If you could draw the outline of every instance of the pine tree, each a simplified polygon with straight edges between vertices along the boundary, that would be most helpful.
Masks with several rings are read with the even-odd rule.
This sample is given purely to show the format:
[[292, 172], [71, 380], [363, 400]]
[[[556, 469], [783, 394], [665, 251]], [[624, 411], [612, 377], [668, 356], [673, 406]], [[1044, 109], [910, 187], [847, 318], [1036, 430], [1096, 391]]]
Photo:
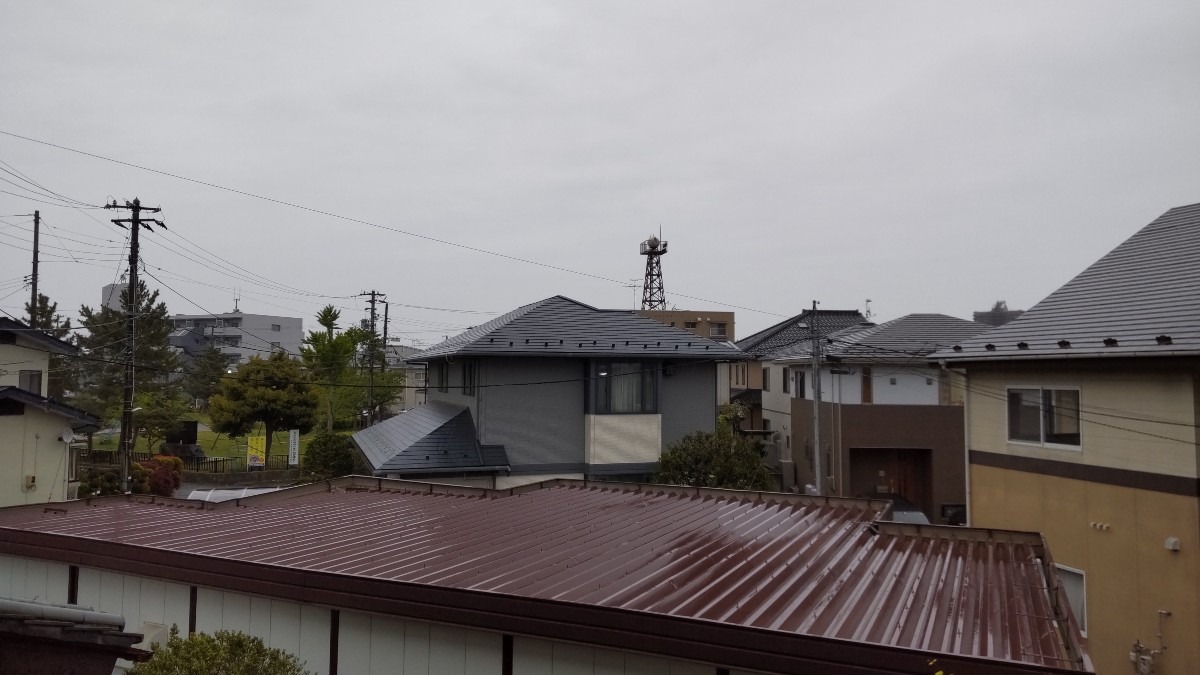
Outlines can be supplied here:
[[[124, 381], [125, 314], [105, 306], [96, 311], [85, 305], [80, 308], [81, 326], [87, 333], [76, 336], [77, 343], [82, 351], [79, 361], [80, 385], [75, 404], [107, 420], [119, 417]], [[173, 329], [165, 303], [158, 301], [158, 290], [151, 292], [142, 281], [138, 283], [135, 352], [135, 391], [139, 393], [155, 393], [171, 386], [170, 376], [179, 368], [177, 358], [170, 348], [168, 338]], [[128, 307], [128, 290], [121, 293], [121, 307]]]

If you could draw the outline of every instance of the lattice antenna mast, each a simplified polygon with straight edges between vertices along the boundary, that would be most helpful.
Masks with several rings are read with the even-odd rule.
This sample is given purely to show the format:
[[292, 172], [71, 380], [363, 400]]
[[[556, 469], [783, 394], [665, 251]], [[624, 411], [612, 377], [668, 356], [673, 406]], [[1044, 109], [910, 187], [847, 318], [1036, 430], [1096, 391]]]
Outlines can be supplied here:
[[661, 265], [661, 257], [667, 253], [668, 243], [653, 235], [648, 239], [640, 244], [640, 254], [646, 257], [645, 275], [643, 283], [642, 310], [663, 310], [667, 308], [666, 304]]

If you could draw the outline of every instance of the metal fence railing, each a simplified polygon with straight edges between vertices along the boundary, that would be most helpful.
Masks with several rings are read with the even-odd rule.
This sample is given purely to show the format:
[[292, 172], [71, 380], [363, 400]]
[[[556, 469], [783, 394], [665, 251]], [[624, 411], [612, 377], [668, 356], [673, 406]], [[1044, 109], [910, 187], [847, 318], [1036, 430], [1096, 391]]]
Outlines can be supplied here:
[[[268, 457], [265, 466], [250, 466], [246, 456], [195, 458], [181, 458], [184, 470], [208, 473], [235, 473], [264, 470], [281, 470], [292, 468], [288, 463], [287, 453], [279, 453]], [[76, 456], [78, 466], [96, 466], [115, 467], [119, 465], [119, 454], [114, 450], [93, 450], [79, 449]], [[131, 454], [131, 462], [142, 462], [150, 460], [153, 454], [139, 452]]]

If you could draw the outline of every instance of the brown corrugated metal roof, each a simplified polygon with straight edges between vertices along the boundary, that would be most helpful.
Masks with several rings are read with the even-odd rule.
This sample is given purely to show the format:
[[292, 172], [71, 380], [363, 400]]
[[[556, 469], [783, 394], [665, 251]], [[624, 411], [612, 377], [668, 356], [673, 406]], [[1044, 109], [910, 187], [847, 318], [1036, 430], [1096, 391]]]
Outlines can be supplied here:
[[1039, 535], [954, 528], [899, 526], [877, 522], [885, 503], [788, 495], [557, 481], [538, 489], [499, 492], [373, 479], [343, 479], [332, 484], [332, 491], [315, 487], [287, 490], [213, 506], [171, 500], [161, 503], [112, 498], [42, 510], [28, 507], [0, 510], [0, 528], [55, 535], [265, 566], [518, 597], [690, 619], [791, 634], [829, 638], [1066, 671], [1089, 669], [1061, 593], [1047, 591], [1053, 580], [1052, 566]]

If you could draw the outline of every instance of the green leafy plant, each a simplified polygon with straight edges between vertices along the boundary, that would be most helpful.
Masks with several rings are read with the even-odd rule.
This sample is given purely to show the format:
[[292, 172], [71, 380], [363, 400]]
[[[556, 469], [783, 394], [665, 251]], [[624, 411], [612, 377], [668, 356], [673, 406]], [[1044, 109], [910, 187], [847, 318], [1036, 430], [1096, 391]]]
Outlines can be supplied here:
[[267, 359], [254, 357], [239, 367], [235, 377], [222, 380], [217, 394], [211, 397], [209, 410], [213, 430], [235, 436], [247, 435], [258, 422], [264, 426], [266, 438], [266, 456], [269, 461], [275, 431], [296, 428], [305, 434], [313, 428], [319, 400], [317, 389], [309, 382], [309, 374], [285, 353], [276, 352]]
[[761, 445], [724, 433], [694, 432], [673, 443], [661, 457], [654, 478], [655, 482], [667, 484], [748, 490], [768, 490], [774, 487], [769, 473], [763, 462]]
[[313, 480], [320, 480], [363, 472], [365, 468], [362, 464], [357, 451], [348, 435], [322, 431], [315, 434], [310, 440], [306, 448], [303, 465], [305, 471]]
[[311, 675], [297, 657], [280, 649], [267, 647], [261, 638], [234, 631], [218, 631], [214, 634], [194, 633], [186, 638], [180, 638], [177, 626], [173, 625], [166, 645], [154, 644], [152, 657], [148, 661], [135, 665], [128, 673], [134, 675]]

